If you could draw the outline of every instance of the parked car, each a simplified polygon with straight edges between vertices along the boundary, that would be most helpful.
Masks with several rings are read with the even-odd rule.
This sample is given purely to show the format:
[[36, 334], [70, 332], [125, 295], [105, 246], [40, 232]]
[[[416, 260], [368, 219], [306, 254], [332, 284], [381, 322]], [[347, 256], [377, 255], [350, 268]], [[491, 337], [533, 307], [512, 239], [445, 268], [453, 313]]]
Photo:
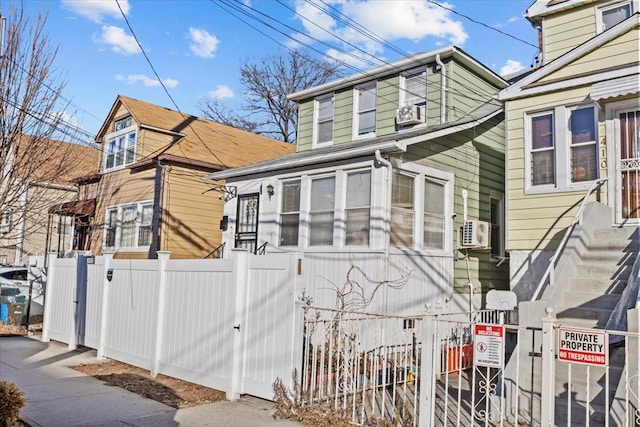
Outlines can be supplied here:
[[30, 286], [32, 286], [31, 302], [30, 315], [39, 315], [43, 314], [44, 294], [45, 289], [46, 277], [42, 271], [35, 267], [19, 266], [21, 267], [0, 267], [0, 288], [9, 288], [18, 287], [20, 290], [20, 295], [25, 297], [25, 301], [28, 300]]

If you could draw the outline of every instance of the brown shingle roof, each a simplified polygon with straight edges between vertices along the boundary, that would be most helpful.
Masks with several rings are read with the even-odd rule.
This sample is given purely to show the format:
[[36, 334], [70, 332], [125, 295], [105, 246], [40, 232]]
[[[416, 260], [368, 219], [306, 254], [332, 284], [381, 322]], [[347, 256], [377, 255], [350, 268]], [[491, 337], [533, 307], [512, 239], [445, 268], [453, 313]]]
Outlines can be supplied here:
[[178, 142], [156, 154], [168, 154], [207, 162], [231, 168], [274, 158], [295, 152], [296, 146], [224, 125], [198, 117], [178, 112], [167, 108], [124, 96], [119, 95], [108, 120], [98, 134], [98, 142], [107, 133], [106, 126], [120, 101], [131, 114], [138, 125], [143, 125], [179, 133], [185, 135]]

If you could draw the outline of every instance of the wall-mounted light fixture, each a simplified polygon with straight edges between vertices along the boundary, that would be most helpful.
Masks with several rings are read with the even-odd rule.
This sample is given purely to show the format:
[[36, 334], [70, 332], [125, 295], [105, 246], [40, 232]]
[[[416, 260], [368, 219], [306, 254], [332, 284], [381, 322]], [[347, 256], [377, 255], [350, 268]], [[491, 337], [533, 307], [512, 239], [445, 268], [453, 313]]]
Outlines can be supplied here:
[[266, 188], [267, 193], [269, 198], [270, 201], [271, 199], [274, 194], [274, 189], [273, 185], [269, 184], [268, 184]]

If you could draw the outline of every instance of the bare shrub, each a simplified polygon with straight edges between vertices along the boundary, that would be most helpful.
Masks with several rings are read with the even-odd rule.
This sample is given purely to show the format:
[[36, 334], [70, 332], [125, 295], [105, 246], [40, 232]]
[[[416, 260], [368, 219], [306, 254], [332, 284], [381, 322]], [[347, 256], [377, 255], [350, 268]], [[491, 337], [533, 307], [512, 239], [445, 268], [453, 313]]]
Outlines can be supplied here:
[[0, 427], [11, 427], [17, 423], [20, 411], [26, 402], [23, 392], [14, 384], [6, 381], [0, 381]]

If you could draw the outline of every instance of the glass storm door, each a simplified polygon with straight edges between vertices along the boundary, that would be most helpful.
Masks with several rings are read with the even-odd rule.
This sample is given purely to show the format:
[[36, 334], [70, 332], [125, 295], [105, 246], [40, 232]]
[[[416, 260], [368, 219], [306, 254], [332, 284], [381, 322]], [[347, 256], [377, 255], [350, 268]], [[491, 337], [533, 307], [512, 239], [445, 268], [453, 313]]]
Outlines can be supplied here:
[[622, 222], [638, 222], [640, 216], [640, 110], [619, 111], [618, 116], [619, 126], [616, 137], [619, 139], [619, 158], [617, 162], [617, 188], [619, 189], [617, 209], [618, 210], [617, 217]]
[[240, 195], [238, 197], [236, 223], [235, 248], [244, 248], [249, 252], [255, 254], [256, 249], [258, 225], [259, 199], [259, 193], [254, 194]]

